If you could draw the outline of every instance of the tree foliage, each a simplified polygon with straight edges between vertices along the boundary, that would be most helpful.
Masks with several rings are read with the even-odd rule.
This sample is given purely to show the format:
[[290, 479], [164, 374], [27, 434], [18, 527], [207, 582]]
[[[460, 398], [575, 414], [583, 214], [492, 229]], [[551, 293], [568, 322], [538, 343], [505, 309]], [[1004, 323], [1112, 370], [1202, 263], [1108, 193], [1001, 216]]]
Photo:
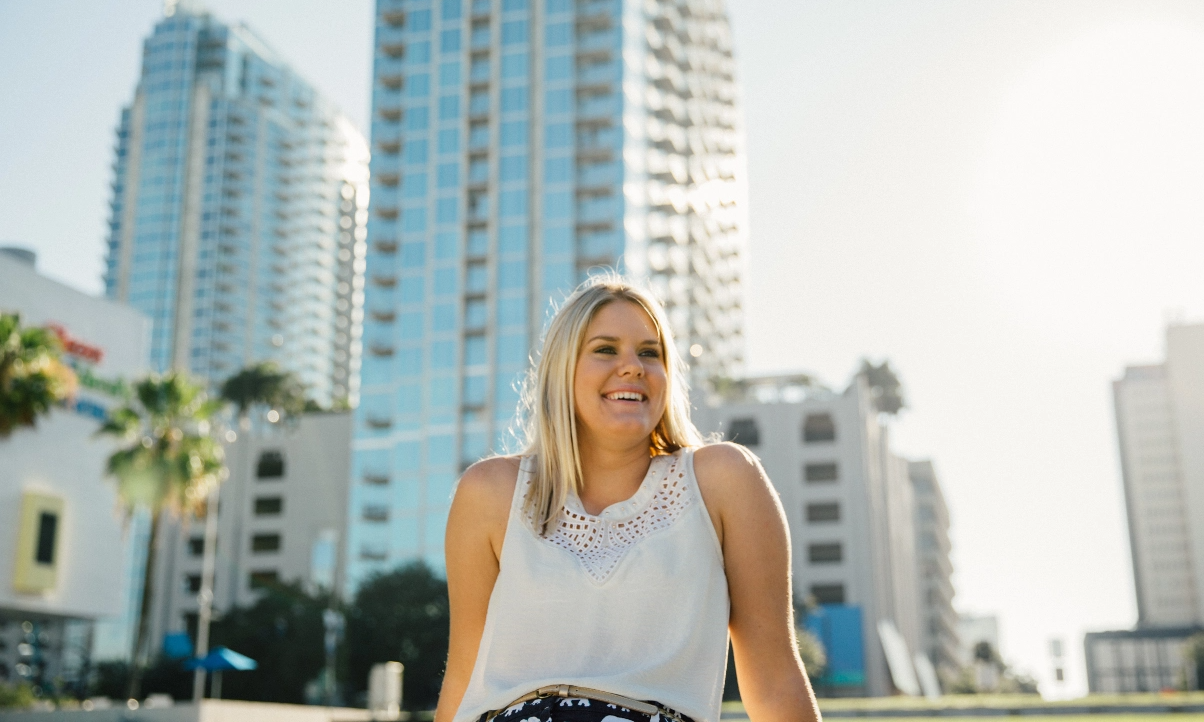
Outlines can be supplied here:
[[873, 396], [873, 400], [875, 407], [879, 412], [894, 416], [898, 414], [906, 405], [901, 383], [897, 375], [890, 365], [889, 361], [885, 360], [879, 364], [875, 364], [864, 358], [858, 374], [865, 378]]
[[62, 344], [58, 336], [48, 329], [32, 327], [22, 327], [19, 314], [0, 313], [0, 439], [6, 438], [17, 428], [35, 426], [38, 417], [48, 412], [51, 407], [73, 395], [77, 386], [77, 380], [72, 370], [61, 361]]
[[1196, 689], [1200, 690], [1204, 690], [1204, 632], [1199, 632], [1189, 637], [1184, 649], [1184, 653], [1188, 660], [1194, 663], [1196, 676]]
[[98, 433], [116, 438], [124, 445], [109, 457], [106, 472], [117, 481], [118, 496], [126, 509], [145, 508], [157, 513], [164, 508], [173, 512], [198, 511], [210, 489], [225, 477], [224, 450], [212, 434], [211, 418], [223, 405], [221, 401], [208, 399], [201, 387], [180, 373], [173, 373], [145, 378], [134, 385], [134, 400], [112, 412]]
[[262, 405], [278, 412], [282, 418], [294, 417], [306, 411], [307, 405], [304, 386], [293, 373], [281, 370], [274, 362], [266, 361], [247, 366], [226, 380], [221, 386], [220, 396], [235, 406], [240, 417], [246, 418], [253, 406]]
[[268, 584], [259, 599], [250, 607], [232, 609], [213, 622], [213, 644], [227, 647], [258, 661], [256, 670], [224, 674], [222, 696], [229, 699], [304, 704], [306, 684], [317, 677], [325, 665], [323, 611], [331, 607], [332, 601], [327, 595], [310, 595], [297, 583], [285, 585]]
[[416, 562], [370, 578], [360, 588], [347, 615], [348, 676], [351, 692], [365, 691], [372, 664], [398, 660], [405, 666], [403, 681], [403, 704], [408, 709], [432, 709], [437, 701], [448, 651], [449, 609], [446, 581], [438, 577], [424, 563]]

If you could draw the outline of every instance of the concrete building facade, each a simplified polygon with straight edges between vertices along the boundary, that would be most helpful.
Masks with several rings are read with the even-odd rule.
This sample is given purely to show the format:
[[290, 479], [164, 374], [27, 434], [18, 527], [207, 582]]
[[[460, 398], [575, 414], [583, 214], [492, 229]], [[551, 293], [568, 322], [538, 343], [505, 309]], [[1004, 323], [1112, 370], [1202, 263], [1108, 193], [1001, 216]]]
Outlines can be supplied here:
[[1204, 494], [1204, 424], [1204, 324], [1169, 326], [1166, 333], [1166, 359], [1162, 364], [1126, 367], [1124, 376], [1113, 384], [1116, 416], [1140, 626], [1176, 626], [1204, 624]]
[[[817, 386], [802, 376], [753, 378], [736, 383], [693, 413], [698, 428], [744, 445], [757, 454], [782, 500], [790, 530], [795, 598], [815, 604], [805, 623], [828, 647], [829, 669], [816, 683], [820, 694], [883, 696], [897, 691], [919, 694], [917, 655], [927, 653], [922, 629], [927, 615], [920, 593], [921, 581], [917, 548], [917, 504], [907, 461], [891, 451], [888, 425], [879, 417], [864, 379], [858, 376], [842, 394]], [[947, 558], [937, 564], [948, 568]]]
[[122, 111], [116, 142], [105, 278], [106, 294], [138, 309], [152, 320], [151, 361], [154, 370], [185, 369], [216, 384], [252, 361], [273, 360], [297, 374], [321, 404], [357, 395], [368, 191], [366, 142], [349, 122], [246, 26], [222, 24], [195, 2], [172, 2], [143, 45], [142, 73], [132, 102]]
[[[518, 402], [517, 387], [553, 303], [594, 269], [612, 266], [646, 282], [665, 301], [681, 350], [692, 358], [699, 377], [732, 374], [742, 361], [743, 165], [730, 30], [721, 0], [551, 0], [377, 0], [372, 131], [372, 210], [369, 235], [362, 403], [357, 411], [349, 550], [349, 582], [418, 557], [441, 569], [443, 537], [452, 486], [465, 465], [505, 445]], [[365, 515], [367, 508], [388, 510], [386, 515]]]
[[[348, 479], [350, 470], [351, 413], [306, 413], [294, 422], [272, 424], [260, 423], [225, 447], [230, 474], [220, 491], [213, 608], [216, 615], [235, 606], [250, 606], [256, 601], [263, 584], [300, 582], [309, 592], [340, 589], [342, 580]], [[151, 636], [157, 650], [165, 634], [185, 631], [195, 638], [204, 547], [204, 519], [185, 518], [162, 525], [159, 560], [156, 571]]]
[[64, 343], [64, 360], [73, 368], [80, 383], [75, 398], [37, 421], [36, 427], [16, 430], [8, 439], [0, 439], [0, 609], [0, 681], [26, 681], [50, 691], [51, 679], [60, 678], [68, 685], [76, 684], [92, 649], [92, 625], [99, 620], [115, 620], [119, 642], [127, 639], [137, 591], [124, 583], [135, 575], [137, 529], [125, 525], [113, 484], [104, 477], [105, 464], [113, 445], [94, 436], [108, 410], [121, 403], [126, 384], [147, 371], [149, 321], [132, 308], [109, 300], [91, 297], [37, 274], [30, 255], [16, 255], [0, 250], [0, 311], [20, 313], [22, 325], [51, 327]]
[[908, 467], [915, 507], [916, 546], [921, 614], [919, 649], [927, 655], [941, 679], [946, 683], [957, 675], [961, 666], [958, 615], [953, 606], [955, 592], [952, 580], [951, 543], [949, 535], [950, 515], [933, 463], [927, 460], [909, 462]]

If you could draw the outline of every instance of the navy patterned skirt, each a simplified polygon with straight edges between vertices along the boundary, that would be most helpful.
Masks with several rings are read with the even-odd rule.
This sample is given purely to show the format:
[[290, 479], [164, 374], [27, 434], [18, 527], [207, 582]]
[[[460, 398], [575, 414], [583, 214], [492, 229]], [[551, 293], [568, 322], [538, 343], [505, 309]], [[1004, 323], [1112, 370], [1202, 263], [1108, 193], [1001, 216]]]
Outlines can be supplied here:
[[[608, 703], [582, 698], [544, 697], [516, 704], [500, 712], [493, 718], [495, 722], [670, 722], [669, 718], [659, 714], [648, 715]], [[679, 718], [684, 722], [694, 722], [691, 718], [678, 713]], [[479, 718], [478, 722], [486, 722], [490, 713], [486, 713]]]

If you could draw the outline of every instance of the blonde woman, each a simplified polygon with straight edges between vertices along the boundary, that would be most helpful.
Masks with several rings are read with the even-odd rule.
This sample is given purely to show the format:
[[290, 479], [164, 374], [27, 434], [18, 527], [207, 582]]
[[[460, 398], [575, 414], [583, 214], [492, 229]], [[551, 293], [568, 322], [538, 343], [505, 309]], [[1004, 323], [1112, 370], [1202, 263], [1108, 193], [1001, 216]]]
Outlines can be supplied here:
[[447, 527], [446, 560], [451, 608], [451, 648], [435, 722], [663, 722], [718, 722], [730, 633], [743, 701], [753, 722], [819, 720], [819, 712], [794, 644], [788, 535], [780, 502], [755, 458], [732, 444], [705, 444], [690, 420], [686, 379], [662, 308], [652, 296], [614, 275], [586, 281], [562, 306], [551, 322], [526, 390], [527, 448], [521, 456], [491, 458], [469, 467], [458, 484]]

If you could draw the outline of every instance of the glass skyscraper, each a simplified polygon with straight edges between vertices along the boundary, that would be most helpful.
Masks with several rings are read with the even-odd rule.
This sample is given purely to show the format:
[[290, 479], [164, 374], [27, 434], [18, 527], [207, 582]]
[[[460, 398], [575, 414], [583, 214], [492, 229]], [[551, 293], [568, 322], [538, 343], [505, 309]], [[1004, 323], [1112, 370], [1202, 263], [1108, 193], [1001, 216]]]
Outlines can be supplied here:
[[356, 411], [348, 547], [348, 583], [351, 588], [371, 572], [417, 558], [441, 569], [443, 536], [453, 484], [463, 467], [501, 445], [516, 409], [517, 384], [552, 306], [595, 268], [612, 267], [643, 280], [663, 299], [695, 383], [734, 371], [742, 361], [743, 165], [730, 34], [722, 0], [377, 0], [372, 128], [372, 213], [369, 224], [361, 405]]
[[132, 103], [122, 111], [117, 138], [105, 284], [107, 295], [129, 303], [152, 318], [151, 363], [157, 370], [184, 369], [216, 384], [252, 361], [273, 360], [298, 374], [314, 399], [324, 404], [358, 395], [368, 192], [368, 148], [360, 133], [245, 26], [223, 24], [192, 3], [171, 4], [144, 44], [141, 77]]

